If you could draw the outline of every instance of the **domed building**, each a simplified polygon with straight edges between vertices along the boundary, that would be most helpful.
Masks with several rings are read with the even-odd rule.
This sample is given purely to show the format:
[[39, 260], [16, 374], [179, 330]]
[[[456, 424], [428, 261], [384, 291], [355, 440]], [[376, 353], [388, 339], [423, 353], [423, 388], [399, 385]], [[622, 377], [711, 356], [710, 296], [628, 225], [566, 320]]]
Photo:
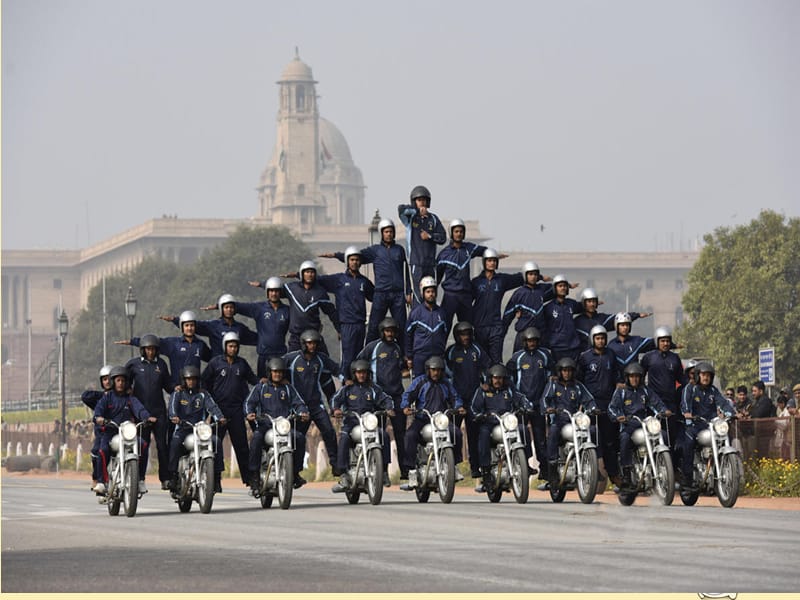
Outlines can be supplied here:
[[348, 145], [343, 135], [333, 123], [319, 116], [315, 83], [311, 69], [296, 55], [284, 70], [279, 81], [279, 101], [277, 137], [271, 159], [261, 176], [258, 188], [259, 206], [259, 217], [270, 223], [286, 226], [302, 235], [310, 235], [317, 226], [333, 225], [355, 225], [364, 223], [364, 186], [361, 172], [354, 162]]

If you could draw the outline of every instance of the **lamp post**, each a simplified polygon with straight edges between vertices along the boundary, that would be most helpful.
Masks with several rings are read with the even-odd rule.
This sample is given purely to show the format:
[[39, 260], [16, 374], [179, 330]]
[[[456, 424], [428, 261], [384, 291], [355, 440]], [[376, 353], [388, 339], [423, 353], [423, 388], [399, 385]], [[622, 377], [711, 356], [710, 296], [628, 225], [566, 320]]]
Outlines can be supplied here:
[[375, 213], [368, 228], [369, 241], [369, 245], [372, 246], [377, 244], [381, 242], [381, 235], [378, 229], [379, 224], [381, 219], [378, 208]]
[[[129, 321], [130, 336], [129, 339], [132, 340], [133, 336], [133, 322], [136, 315], [138, 302], [135, 296], [134, 297], [132, 286], [129, 286], [127, 295], [125, 299], [125, 313]], [[132, 345], [129, 351], [132, 359], [134, 356], [134, 350]]]
[[[66, 338], [68, 334], [69, 322], [66, 312], [62, 308], [62, 312], [58, 319], [58, 328], [60, 339], [60, 377], [61, 399], [61, 439], [60, 448], [63, 448], [66, 444], [66, 395], [65, 378], [66, 352], [65, 348]], [[60, 460], [60, 451], [58, 455]]]

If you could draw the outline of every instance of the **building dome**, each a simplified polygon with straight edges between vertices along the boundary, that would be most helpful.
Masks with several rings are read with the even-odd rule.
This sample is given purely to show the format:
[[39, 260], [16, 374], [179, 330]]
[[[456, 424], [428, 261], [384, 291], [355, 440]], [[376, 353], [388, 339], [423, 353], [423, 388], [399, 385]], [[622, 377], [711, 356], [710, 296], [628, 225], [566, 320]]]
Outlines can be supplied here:
[[296, 81], [316, 83], [313, 78], [312, 72], [311, 68], [300, 59], [297, 53], [292, 60], [284, 69], [281, 75], [281, 79], [277, 83], [282, 83], [290, 81]]
[[335, 125], [326, 119], [319, 117], [319, 135], [321, 146], [320, 150], [324, 162], [344, 164], [352, 164], [353, 162], [351, 153], [348, 145], [343, 135]]

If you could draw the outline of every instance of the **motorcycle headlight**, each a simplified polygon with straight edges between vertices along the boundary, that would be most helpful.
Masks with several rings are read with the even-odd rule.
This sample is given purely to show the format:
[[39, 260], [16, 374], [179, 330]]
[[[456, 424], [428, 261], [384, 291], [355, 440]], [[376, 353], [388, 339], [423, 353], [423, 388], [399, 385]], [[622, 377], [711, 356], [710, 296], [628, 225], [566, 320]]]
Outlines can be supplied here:
[[118, 435], [114, 435], [111, 439], [109, 443], [110, 448], [112, 452], [116, 453], [119, 452], [120, 444], [120, 436]]
[[448, 428], [449, 424], [449, 417], [443, 413], [439, 412], [433, 415], [433, 424], [437, 430], [444, 430]]
[[518, 424], [518, 420], [517, 416], [512, 413], [507, 413], [502, 416], [502, 422], [504, 430], [508, 431], [512, 431], [517, 429]]
[[124, 441], [132, 441], [136, 439], [137, 431], [136, 425], [129, 421], [125, 421], [127, 422], [122, 423], [119, 429], [120, 434]]
[[648, 433], [652, 435], [656, 435], [660, 434], [662, 428], [660, 420], [652, 416], [645, 419], [645, 427]]
[[362, 423], [364, 428], [368, 431], [375, 431], [378, 426], [378, 419], [376, 415], [370, 412], [367, 412], [362, 415]]
[[273, 426], [279, 435], [288, 435], [291, 429], [291, 424], [289, 420], [283, 417], [280, 417], [275, 420]]
[[713, 422], [713, 428], [716, 435], [721, 436], [727, 436], [729, 429], [729, 424], [723, 420], [718, 419]]
[[591, 423], [591, 420], [589, 416], [582, 412], [578, 412], [574, 416], [575, 423], [578, 429], [585, 430], [589, 428]]
[[211, 439], [212, 435], [212, 428], [208, 423], [204, 422], [199, 422], [196, 427], [196, 435], [200, 441], [205, 442]]

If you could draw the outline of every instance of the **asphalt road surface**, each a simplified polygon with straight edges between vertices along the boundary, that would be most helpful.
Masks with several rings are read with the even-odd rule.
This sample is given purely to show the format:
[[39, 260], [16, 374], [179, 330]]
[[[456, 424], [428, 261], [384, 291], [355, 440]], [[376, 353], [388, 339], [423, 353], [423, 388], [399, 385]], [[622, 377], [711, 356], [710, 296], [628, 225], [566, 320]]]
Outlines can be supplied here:
[[435, 493], [428, 504], [419, 504], [413, 494], [389, 487], [380, 506], [370, 506], [364, 497], [358, 505], [348, 505], [343, 495], [332, 495], [328, 485], [313, 484], [297, 491], [290, 510], [265, 509], [235, 483], [215, 498], [212, 512], [181, 514], [166, 492], [153, 490], [140, 501], [136, 517], [110, 517], [105, 506], [98, 504], [86, 481], [31, 477], [2, 479], [2, 592], [572, 592], [755, 592], [796, 592], [800, 587], [800, 572], [790, 565], [800, 543], [800, 522], [796, 512], [711, 506], [683, 507], [680, 502], [665, 508], [640, 498], [632, 508], [606, 502], [583, 506], [572, 491], [563, 504], [553, 504], [545, 494], [533, 494], [527, 505], [517, 505], [509, 494], [497, 505], [470, 490], [459, 490], [452, 504], [442, 505]]

